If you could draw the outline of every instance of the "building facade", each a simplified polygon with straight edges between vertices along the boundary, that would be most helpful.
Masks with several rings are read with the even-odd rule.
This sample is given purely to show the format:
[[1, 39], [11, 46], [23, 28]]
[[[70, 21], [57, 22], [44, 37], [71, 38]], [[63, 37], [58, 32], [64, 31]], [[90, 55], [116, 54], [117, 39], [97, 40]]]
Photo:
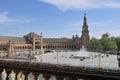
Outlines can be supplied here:
[[90, 41], [88, 28], [86, 14], [84, 14], [83, 24], [82, 29], [82, 33], [81, 37], [78, 37], [78, 35], [73, 35], [73, 37], [71, 39], [67, 38], [45, 38], [41, 35], [43, 34], [37, 34], [33, 32], [30, 33], [22, 37], [16, 37], [4, 36], [0, 36], [0, 54], [5, 53], [6, 53], [7, 56], [12, 56], [16, 53], [14, 52], [23, 51], [41, 51], [41, 53], [46, 51], [53, 50], [59, 50], [57, 51], [65, 50], [63, 51], [70, 50], [79, 50], [82, 45], [83, 45], [87, 48], [89, 48], [89, 39]]

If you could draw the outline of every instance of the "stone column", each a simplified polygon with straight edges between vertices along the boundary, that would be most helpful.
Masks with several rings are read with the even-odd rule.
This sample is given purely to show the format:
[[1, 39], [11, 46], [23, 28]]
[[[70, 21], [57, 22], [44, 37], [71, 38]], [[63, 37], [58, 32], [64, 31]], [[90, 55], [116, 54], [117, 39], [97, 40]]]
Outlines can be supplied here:
[[16, 77], [16, 73], [12, 70], [10, 74], [9, 75], [9, 80], [16, 80], [15, 77]]
[[4, 69], [1, 74], [0, 80], [6, 80], [7, 74], [5, 69]]
[[7, 53], [8, 57], [10, 57], [14, 55], [14, 47], [13, 43], [15, 42], [9, 41], [8, 46], [8, 55]]

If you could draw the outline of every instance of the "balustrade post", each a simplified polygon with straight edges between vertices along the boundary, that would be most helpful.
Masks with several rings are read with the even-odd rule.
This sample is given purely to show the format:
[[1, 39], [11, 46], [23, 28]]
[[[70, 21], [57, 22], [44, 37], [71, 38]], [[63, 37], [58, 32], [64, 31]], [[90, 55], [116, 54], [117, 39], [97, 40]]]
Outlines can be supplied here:
[[1, 79], [6, 80], [7, 74], [5, 69], [2, 70], [4, 71], [2, 71], [0, 80], [3, 80]]

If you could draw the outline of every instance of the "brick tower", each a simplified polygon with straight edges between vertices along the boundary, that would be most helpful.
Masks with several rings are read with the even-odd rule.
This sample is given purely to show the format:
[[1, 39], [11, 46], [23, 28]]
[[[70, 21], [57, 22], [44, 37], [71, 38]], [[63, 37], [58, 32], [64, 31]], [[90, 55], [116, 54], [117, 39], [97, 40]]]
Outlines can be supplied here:
[[84, 20], [82, 28], [82, 33], [81, 38], [82, 46], [83, 44], [85, 48], [89, 48], [89, 42], [90, 44], [89, 40], [90, 42], [89, 33], [87, 22], [86, 13], [84, 13], [84, 19], [82, 20]]

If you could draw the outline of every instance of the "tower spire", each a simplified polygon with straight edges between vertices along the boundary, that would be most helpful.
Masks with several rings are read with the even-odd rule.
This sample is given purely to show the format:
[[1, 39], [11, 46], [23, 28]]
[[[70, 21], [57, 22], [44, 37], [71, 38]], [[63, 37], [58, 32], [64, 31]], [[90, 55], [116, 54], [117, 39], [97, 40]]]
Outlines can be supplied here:
[[87, 26], [87, 21], [86, 12], [84, 12], [84, 20], [83, 25]]
[[87, 49], [89, 45], [89, 32], [87, 22], [86, 12], [85, 11], [83, 20], [82, 33], [81, 38], [82, 42], [82, 46], [83, 44]]
[[86, 17], [86, 12], [84, 12], [84, 17]]

